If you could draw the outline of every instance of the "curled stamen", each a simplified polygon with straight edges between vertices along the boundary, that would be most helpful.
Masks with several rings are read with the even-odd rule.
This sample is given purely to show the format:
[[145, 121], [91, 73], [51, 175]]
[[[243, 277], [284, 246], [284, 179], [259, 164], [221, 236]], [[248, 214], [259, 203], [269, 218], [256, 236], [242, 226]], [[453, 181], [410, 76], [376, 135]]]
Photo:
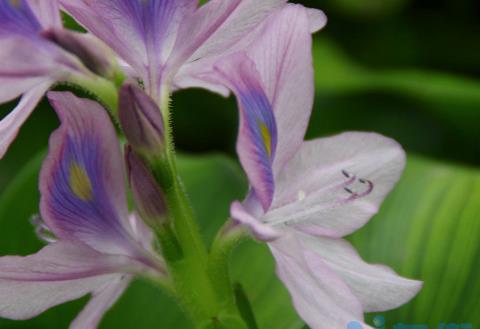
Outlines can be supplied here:
[[43, 220], [39, 214], [32, 216], [31, 221], [30, 219], [31, 224], [35, 227], [35, 232], [38, 238], [42, 241], [48, 243], [52, 243], [57, 241], [56, 237], [54, 235], [50, 230]]
[[369, 180], [360, 179], [359, 182], [367, 185], [367, 190], [362, 193], [357, 196], [359, 197], [363, 197], [368, 195], [372, 192], [374, 188], [374, 183]]
[[[367, 196], [368, 195], [373, 191], [374, 187], [374, 185], [372, 181], [362, 178], [357, 178], [357, 176], [351, 173], [344, 169], [344, 170], [341, 171], [343, 176], [348, 177], [348, 181], [344, 182], [343, 187], [344, 191], [345, 191], [351, 195], [344, 201], [350, 201]], [[361, 192], [355, 191], [352, 187], [357, 180], [360, 184], [364, 185], [368, 185], [365, 191]]]
[[[353, 184], [357, 179], [356, 175], [354, 175], [345, 170], [342, 170], [342, 174], [347, 178], [348, 178], [348, 180], [342, 183], [340, 187], [344, 187], [344, 189], [348, 186]], [[348, 191], [349, 189], [347, 188], [346, 190]]]
[[[301, 222], [308, 214], [312, 214], [318, 212], [324, 212], [347, 205], [351, 202], [371, 194], [374, 188], [374, 182], [363, 178], [358, 178], [355, 174], [351, 173], [346, 170], [341, 170], [342, 178], [341, 184], [339, 178], [329, 186], [313, 193], [307, 193], [303, 189], [298, 192], [294, 202], [290, 205], [283, 206], [286, 207], [293, 207], [292, 212], [286, 215], [284, 209], [281, 218], [276, 218], [272, 214], [277, 208], [270, 211], [270, 215], [264, 221], [274, 226], [281, 225], [289, 227], [290, 226], [301, 227]], [[297, 206], [299, 201], [304, 202], [304, 210], [299, 212]], [[349, 194], [345, 197], [345, 192]]]

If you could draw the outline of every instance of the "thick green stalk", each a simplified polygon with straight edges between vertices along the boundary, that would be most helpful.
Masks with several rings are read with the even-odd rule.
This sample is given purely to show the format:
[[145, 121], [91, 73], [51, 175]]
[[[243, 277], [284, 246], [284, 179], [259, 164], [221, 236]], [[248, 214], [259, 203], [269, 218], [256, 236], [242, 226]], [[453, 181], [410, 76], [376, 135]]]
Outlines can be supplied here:
[[169, 262], [169, 265], [181, 303], [191, 316], [194, 322], [201, 323], [217, 315], [220, 311], [220, 306], [217, 300], [214, 286], [207, 273], [207, 251], [193, 215], [193, 211], [176, 169], [176, 162], [174, 152], [174, 147], [170, 121], [169, 96], [167, 89], [163, 89], [160, 104], [165, 123], [165, 148], [166, 156], [155, 160], [152, 167], [155, 176], [160, 182], [166, 197], [173, 224], [173, 231], [181, 248], [183, 258], [177, 261]]
[[186, 248], [186, 254], [192, 253], [198, 258], [200, 263], [206, 263], [207, 257], [207, 250], [201, 237], [199, 229], [193, 215], [193, 211], [182, 182], [177, 172], [172, 131], [169, 105], [170, 99], [167, 88], [162, 88], [162, 95], [160, 105], [164, 119], [165, 125], [165, 132], [164, 136], [165, 140], [166, 163], [162, 160], [160, 167], [168, 166], [168, 172], [164, 172], [162, 176], [171, 176], [168, 186], [163, 186], [174, 218], [174, 228], [183, 247]]
[[159, 103], [165, 123], [164, 127], [165, 151], [163, 155], [146, 155], [145, 157], [156, 179], [160, 184], [167, 200], [170, 222], [172, 226], [172, 230], [161, 230], [159, 239], [163, 245], [163, 249], [178, 245], [179, 251], [168, 252], [175, 257], [165, 257], [179, 303], [189, 315], [197, 328], [210, 328], [210, 326], [227, 329], [247, 328], [244, 324], [235, 302], [235, 297], [228, 271], [228, 257], [235, 244], [239, 241], [233, 239], [223, 240], [219, 237], [214, 244], [210, 255], [205, 245], [194, 217], [193, 210], [176, 168], [176, 162], [170, 117], [169, 100], [168, 90], [163, 87]]

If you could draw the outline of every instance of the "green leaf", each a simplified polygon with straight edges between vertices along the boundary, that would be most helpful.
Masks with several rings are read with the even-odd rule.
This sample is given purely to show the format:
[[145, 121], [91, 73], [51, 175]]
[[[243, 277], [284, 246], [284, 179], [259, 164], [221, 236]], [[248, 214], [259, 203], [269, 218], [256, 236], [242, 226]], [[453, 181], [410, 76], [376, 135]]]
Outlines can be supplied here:
[[236, 299], [236, 303], [242, 317], [245, 322], [248, 326], [249, 329], [258, 329], [258, 326], [256, 322], [255, 315], [250, 302], [246, 293], [240, 283], [236, 283], [234, 289]]
[[[385, 314], [388, 329], [398, 322], [407, 323], [428, 323], [433, 329], [441, 322], [470, 322], [479, 325], [478, 300], [480, 293], [480, 247], [478, 243], [480, 235], [480, 173], [475, 170], [441, 164], [427, 160], [411, 157], [406, 172], [399, 185], [385, 203], [380, 212], [368, 225], [350, 238], [366, 260], [390, 265], [400, 274], [425, 281], [425, 287], [414, 301], [399, 309]], [[305, 326], [293, 310], [288, 293], [275, 276], [273, 260], [266, 245], [249, 241], [240, 246], [234, 253], [232, 261], [233, 278], [242, 284], [260, 329], [301, 329]], [[227, 217], [230, 201], [242, 198], [246, 190], [246, 183], [240, 168], [233, 161], [221, 156], [208, 156], [202, 157], [180, 156], [179, 167], [202, 227], [204, 238], [208, 243]], [[1, 254], [25, 254], [34, 252], [42, 246], [35, 237], [28, 221], [31, 215], [38, 212], [37, 178], [41, 155], [23, 169], [0, 199], [0, 229], [4, 235], [0, 242]], [[188, 321], [170, 297], [144, 281], [136, 281], [104, 319], [100, 329], [135, 328], [143, 329], [174, 328], [192, 329]], [[67, 328], [69, 323], [88, 299], [84, 299], [57, 307], [32, 320], [20, 322], [0, 320], [0, 329], [28, 329]]]
[[208, 323], [204, 325], [200, 326], [200, 329], [247, 329], [246, 325], [244, 324], [242, 320], [232, 317], [227, 317], [220, 317], [217, 319], [213, 319]]
[[410, 303], [398, 309], [385, 314], [385, 318], [389, 326], [398, 322], [427, 324], [434, 329], [441, 323], [472, 323], [474, 328], [480, 325], [480, 313], [478, 313], [478, 297], [480, 293], [480, 246], [478, 242], [480, 238], [480, 171], [471, 169], [439, 164], [423, 159], [410, 158], [407, 169], [399, 185], [385, 203], [380, 212], [366, 227], [353, 235], [351, 239], [362, 255], [371, 262], [387, 264], [403, 275], [424, 281], [424, 287], [418, 296]]
[[361, 66], [351, 59], [330, 39], [323, 37], [315, 40], [313, 49], [316, 67], [315, 80], [317, 93], [322, 94], [328, 93], [339, 94], [379, 91], [400, 95], [420, 101], [429, 105], [418, 107], [443, 119], [449, 120], [457, 126], [466, 129], [471, 129], [478, 133], [478, 123], [480, 119], [480, 82], [475, 80], [451, 74], [432, 71], [408, 69], [376, 70]]

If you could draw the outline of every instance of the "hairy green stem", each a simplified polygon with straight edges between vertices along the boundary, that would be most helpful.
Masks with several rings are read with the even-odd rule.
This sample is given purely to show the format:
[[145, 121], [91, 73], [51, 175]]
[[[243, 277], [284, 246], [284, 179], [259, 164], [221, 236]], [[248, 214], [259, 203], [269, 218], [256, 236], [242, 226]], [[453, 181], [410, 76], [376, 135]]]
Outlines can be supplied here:
[[172, 279], [176, 298], [181, 306], [190, 317], [196, 328], [219, 328], [230, 329], [247, 328], [235, 303], [235, 296], [228, 269], [228, 261], [230, 253], [239, 240], [238, 236], [230, 234], [226, 240], [220, 233], [215, 241], [209, 254], [202, 238], [189, 200], [180, 177], [177, 172], [169, 104], [170, 100], [168, 90], [163, 87], [158, 101], [164, 120], [164, 134], [165, 146], [163, 154], [151, 155], [146, 155], [145, 158], [154, 176], [161, 186], [167, 200], [170, 222], [166, 225], [172, 225], [156, 232]]
[[216, 292], [219, 297], [223, 298], [225, 304], [223, 305], [230, 311], [237, 311], [236, 307], [234, 290], [229, 271], [229, 265], [230, 257], [233, 251], [242, 241], [246, 239], [246, 236], [240, 232], [231, 235], [225, 234], [231, 225], [231, 221], [227, 221], [223, 228], [219, 231], [212, 245], [209, 255], [208, 264], [209, 274], [213, 282], [215, 282]]
[[217, 301], [214, 286], [207, 272], [207, 251], [193, 215], [193, 211], [180, 178], [177, 173], [173, 139], [171, 128], [169, 102], [169, 94], [167, 88], [162, 88], [162, 93], [159, 104], [164, 118], [165, 126], [165, 156], [158, 160], [153, 165], [154, 174], [160, 181], [166, 197], [173, 224], [173, 230], [182, 252], [183, 259], [169, 262], [170, 269], [181, 304], [185, 307], [195, 323], [201, 323], [216, 315], [221, 310]]
[[109, 111], [116, 120], [118, 116], [118, 89], [114, 82], [93, 74], [92, 74], [87, 77], [83, 75], [72, 75], [68, 81], [80, 87], [86, 91], [94, 95]]

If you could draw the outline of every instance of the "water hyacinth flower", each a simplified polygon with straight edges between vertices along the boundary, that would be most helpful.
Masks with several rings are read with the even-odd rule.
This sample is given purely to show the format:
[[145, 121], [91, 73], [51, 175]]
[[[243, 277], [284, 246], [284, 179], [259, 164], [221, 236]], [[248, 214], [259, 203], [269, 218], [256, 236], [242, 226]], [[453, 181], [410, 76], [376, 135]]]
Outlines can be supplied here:
[[9, 146], [16, 136], [21, 126], [29, 116], [45, 93], [55, 82], [69, 80], [72, 76], [77, 76], [89, 78], [92, 74], [91, 70], [105, 68], [108, 64], [102, 60], [102, 50], [106, 47], [98, 46], [98, 42], [85, 35], [63, 30], [57, 0], [6, 0], [0, 2], [0, 83], [2, 87], [0, 91], [0, 103], [8, 102], [23, 95], [17, 107], [0, 122], [0, 158], [5, 154]]
[[[200, 78], [199, 72], [212, 65], [217, 57], [242, 48], [245, 38], [249, 38], [250, 32], [268, 16], [285, 5], [288, 0], [212, 0], [200, 6], [198, 1], [183, 0], [61, 0], [61, 3], [67, 12], [89, 31], [108, 44], [127, 65], [130, 74], [144, 81], [148, 94], [158, 101], [165, 86], [170, 89], [198, 86], [226, 94], [228, 91], [222, 86]], [[312, 11], [310, 15], [311, 24], [315, 25], [324, 16], [318, 11]]]
[[231, 207], [231, 215], [234, 221], [233, 229], [246, 226], [257, 239], [267, 242], [277, 262], [277, 274], [291, 293], [296, 311], [312, 329], [330, 328], [343, 329], [352, 321], [363, 321], [363, 312], [383, 311], [395, 308], [407, 302], [416, 295], [421, 286], [420, 282], [402, 278], [386, 267], [365, 263], [349, 243], [342, 238], [363, 226], [378, 210], [381, 203], [399, 179], [405, 164], [405, 154], [401, 147], [391, 139], [372, 133], [347, 133], [332, 137], [303, 142], [313, 102], [313, 75], [311, 53], [311, 42], [307, 12], [300, 6], [289, 6], [267, 23], [269, 27], [245, 52], [238, 53], [220, 61], [215, 67], [219, 77], [236, 94], [240, 110], [240, 127], [237, 148], [242, 166], [250, 181], [251, 189], [244, 203], [234, 202]]
[[35, 316], [53, 306], [91, 294], [92, 298], [85, 308], [72, 324], [70, 328], [94, 329], [104, 314], [120, 296], [134, 275], [147, 275], [161, 278], [165, 276], [163, 261], [151, 249], [152, 235], [142, 222], [128, 213], [124, 180], [124, 169], [118, 140], [108, 116], [99, 104], [89, 100], [77, 98], [69, 93], [50, 93], [49, 98], [61, 120], [61, 127], [51, 135], [49, 153], [43, 165], [40, 178], [42, 227], [38, 230], [49, 244], [37, 253], [26, 257], [8, 256], [0, 258], [0, 316], [12, 319], [27, 319]]

